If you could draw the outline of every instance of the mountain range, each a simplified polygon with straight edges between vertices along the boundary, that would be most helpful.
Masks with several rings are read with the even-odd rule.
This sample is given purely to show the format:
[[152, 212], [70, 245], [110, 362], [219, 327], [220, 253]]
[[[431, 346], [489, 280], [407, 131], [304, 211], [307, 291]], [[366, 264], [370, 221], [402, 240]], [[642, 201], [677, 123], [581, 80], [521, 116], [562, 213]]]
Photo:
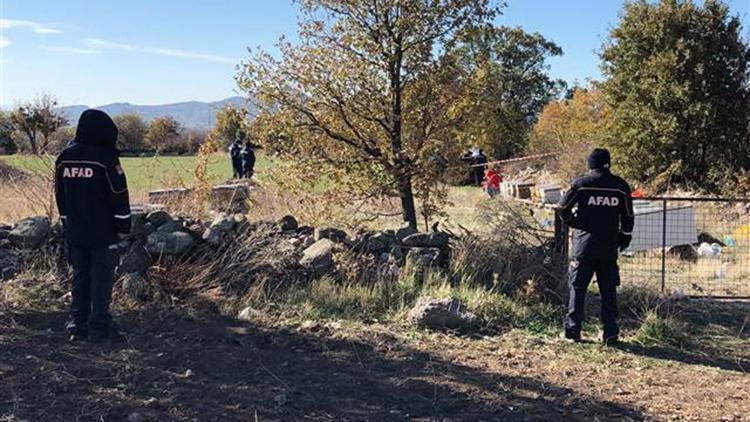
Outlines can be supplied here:
[[[114, 117], [123, 114], [138, 114], [147, 122], [157, 117], [170, 116], [179, 122], [183, 127], [193, 129], [209, 129], [214, 125], [216, 113], [228, 104], [237, 107], [246, 106], [246, 98], [236, 96], [213, 102], [206, 102], [192, 101], [159, 105], [138, 105], [127, 103], [115, 103], [93, 107], [103, 111]], [[75, 125], [83, 111], [91, 107], [86, 105], [72, 105], [59, 108], [71, 124]]]

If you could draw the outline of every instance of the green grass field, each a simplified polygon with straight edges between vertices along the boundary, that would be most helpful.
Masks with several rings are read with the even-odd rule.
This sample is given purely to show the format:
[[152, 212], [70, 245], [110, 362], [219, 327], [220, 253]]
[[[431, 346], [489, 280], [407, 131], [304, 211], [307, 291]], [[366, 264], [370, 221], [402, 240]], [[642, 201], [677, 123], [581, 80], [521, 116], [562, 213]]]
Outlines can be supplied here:
[[[193, 186], [195, 179], [194, 174], [197, 156], [157, 156], [155, 157], [122, 157], [121, 161], [128, 178], [129, 187], [136, 191], [142, 191], [170, 187]], [[9, 156], [0, 156], [0, 160], [9, 165], [29, 173], [38, 174], [51, 171], [55, 158], [51, 156], [42, 157], [30, 155], [11, 155]], [[214, 183], [230, 179], [232, 174], [229, 158], [224, 155], [217, 154], [209, 158], [208, 179]], [[272, 167], [272, 160], [268, 159], [262, 155], [258, 155], [256, 163], [256, 171], [261, 173], [264, 168]]]

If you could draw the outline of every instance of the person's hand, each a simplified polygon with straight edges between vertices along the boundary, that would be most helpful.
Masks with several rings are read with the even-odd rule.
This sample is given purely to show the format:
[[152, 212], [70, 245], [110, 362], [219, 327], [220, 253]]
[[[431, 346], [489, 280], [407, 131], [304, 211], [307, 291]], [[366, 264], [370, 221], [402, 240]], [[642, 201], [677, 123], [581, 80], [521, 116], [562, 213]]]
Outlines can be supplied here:
[[626, 250], [630, 245], [632, 240], [632, 235], [628, 235], [621, 233], [619, 235], [618, 242], [619, 250], [622, 251]]

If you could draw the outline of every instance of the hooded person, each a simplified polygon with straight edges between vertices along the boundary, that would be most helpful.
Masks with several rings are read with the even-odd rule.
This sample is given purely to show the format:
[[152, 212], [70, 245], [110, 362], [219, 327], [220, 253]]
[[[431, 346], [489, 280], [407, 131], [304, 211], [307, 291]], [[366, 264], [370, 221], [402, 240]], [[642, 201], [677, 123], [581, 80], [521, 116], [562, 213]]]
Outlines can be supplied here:
[[243, 173], [242, 155], [242, 147], [239, 141], [240, 140], [236, 140], [230, 145], [229, 152], [233, 170], [233, 178], [237, 179], [242, 177]]
[[79, 120], [74, 141], [57, 157], [55, 176], [55, 197], [69, 251], [68, 258], [73, 270], [72, 285], [72, 301], [69, 318], [66, 329], [73, 340], [88, 338], [93, 341], [112, 340], [123, 340], [111, 321], [110, 306], [115, 269], [119, 262], [119, 242], [130, 236], [131, 216], [126, 178], [119, 160], [119, 152], [116, 148], [118, 130], [111, 118], [105, 112], [90, 109], [83, 112]]
[[558, 205], [558, 211], [563, 221], [574, 229], [572, 257], [569, 270], [569, 299], [568, 312], [564, 321], [565, 337], [570, 340], [580, 341], [582, 324], [584, 319], [585, 298], [588, 287], [595, 273], [601, 296], [601, 319], [603, 326], [603, 334], [602, 341], [606, 344], [613, 344], [618, 340], [617, 309], [616, 290], [620, 283], [619, 269], [617, 263], [619, 252], [628, 248], [632, 239], [634, 220], [633, 206], [630, 186], [621, 178], [610, 172], [611, 161], [610, 154], [606, 149], [595, 149], [588, 157], [589, 174], [575, 180]]
[[248, 179], [251, 179], [254, 173], [254, 169], [256, 158], [253, 144], [248, 141], [245, 145], [241, 152], [242, 164], [242, 176]]

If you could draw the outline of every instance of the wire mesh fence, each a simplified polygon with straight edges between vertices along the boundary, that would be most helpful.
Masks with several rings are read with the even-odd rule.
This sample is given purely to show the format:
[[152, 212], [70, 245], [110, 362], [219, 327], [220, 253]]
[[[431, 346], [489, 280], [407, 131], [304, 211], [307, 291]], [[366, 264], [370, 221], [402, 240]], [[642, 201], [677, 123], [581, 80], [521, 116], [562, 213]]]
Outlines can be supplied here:
[[750, 201], [736, 199], [676, 198], [651, 198], [634, 201], [636, 223], [630, 248], [623, 253], [619, 261], [623, 283], [646, 285], [656, 287], [667, 293], [678, 293], [693, 296], [732, 297], [750, 297]]
[[[710, 198], [671, 198], [647, 198], [634, 200], [635, 224], [631, 246], [621, 254], [619, 262], [622, 285], [637, 285], [656, 288], [667, 294], [674, 293], [695, 296], [750, 298], [750, 199]], [[567, 239], [558, 249], [567, 261], [570, 238], [567, 228], [556, 224], [556, 239]]]

